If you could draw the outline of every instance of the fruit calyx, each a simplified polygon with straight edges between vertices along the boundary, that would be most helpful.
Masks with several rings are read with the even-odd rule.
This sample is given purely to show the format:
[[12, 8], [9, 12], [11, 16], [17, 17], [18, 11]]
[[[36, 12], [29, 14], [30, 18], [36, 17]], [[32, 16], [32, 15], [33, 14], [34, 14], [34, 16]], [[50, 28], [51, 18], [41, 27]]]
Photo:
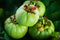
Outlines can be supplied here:
[[51, 26], [51, 22], [49, 21], [47, 17], [44, 17], [45, 23], [46, 21], [45, 25]]
[[34, 1], [30, 0], [30, 4], [35, 3], [35, 5], [38, 0], [32, 0]]
[[[44, 31], [46, 26], [50, 27], [51, 26], [51, 22], [47, 19], [49, 18], [43, 17], [43, 19], [41, 18], [36, 25], [38, 30], [40, 31]], [[45, 21], [42, 21], [43, 20]], [[40, 22], [39, 23], [39, 21], [40, 21]]]
[[44, 28], [42, 24], [41, 26], [38, 27], [38, 30], [42, 32], [43, 30], [44, 32]]
[[26, 3], [24, 6], [24, 10], [28, 12], [36, 14], [34, 12], [34, 11], [41, 6], [37, 5], [37, 1], [39, 0], [33, 0], [35, 1], [31, 0], [30, 0], [30, 4], [27, 5]]
[[28, 5], [24, 5], [24, 10], [31, 13], [34, 13], [34, 10], [36, 10], [36, 6]]
[[14, 18], [10, 17], [11, 22], [15, 24], [17, 24], [16, 19], [16, 15], [14, 13], [13, 17]]
[[30, 4], [34, 4], [34, 6], [36, 6], [38, 8], [41, 6], [37, 4], [38, 0], [33, 0], [35, 1], [30, 0]]

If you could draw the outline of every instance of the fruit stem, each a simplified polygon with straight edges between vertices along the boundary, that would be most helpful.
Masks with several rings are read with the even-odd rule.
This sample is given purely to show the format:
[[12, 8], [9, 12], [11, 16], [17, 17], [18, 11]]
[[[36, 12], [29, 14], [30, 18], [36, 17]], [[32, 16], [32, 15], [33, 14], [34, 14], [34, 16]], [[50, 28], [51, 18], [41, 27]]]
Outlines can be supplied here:
[[14, 13], [14, 19], [16, 19], [16, 15]]
[[39, 0], [35, 0], [34, 3], [35, 6], [37, 4], [35, 3]]
[[33, 0], [30, 0], [30, 4], [32, 1]]
[[16, 15], [14, 13], [13, 18], [11, 16], [10, 18], [13, 23], [16, 24]]
[[34, 1], [34, 6], [36, 3], [36, 1]]
[[16, 22], [16, 15], [14, 13], [14, 16], [13, 21]]
[[12, 17], [10, 17], [11, 21], [13, 21]]
[[38, 0], [35, 1], [37, 2]]
[[42, 26], [40, 27], [38, 27], [39, 32], [40, 31], [44, 31], [44, 27]]

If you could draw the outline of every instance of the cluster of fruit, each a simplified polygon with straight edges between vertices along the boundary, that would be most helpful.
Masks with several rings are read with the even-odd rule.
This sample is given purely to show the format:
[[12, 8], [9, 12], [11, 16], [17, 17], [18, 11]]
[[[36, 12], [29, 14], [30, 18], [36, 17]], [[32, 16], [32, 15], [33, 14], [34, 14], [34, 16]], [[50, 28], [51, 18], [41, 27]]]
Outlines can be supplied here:
[[[22, 5], [17, 9], [16, 14], [13, 15], [6, 19], [6, 21], [4, 23], [5, 28], [4, 26], [6, 33], [7, 31], [7, 34], [13, 38], [17, 39], [22, 38], [26, 35], [27, 31], [28, 31], [31, 37], [34, 38], [38, 39], [42, 38], [40, 39], [47, 38], [50, 36], [51, 36], [51, 35], [54, 31], [54, 26], [52, 22], [52, 21], [45, 17], [43, 17], [45, 12], [45, 8], [46, 9], [44, 4], [40, 1], [34, 0], [36, 1], [33, 1], [29, 0], [31, 1], [26, 1], [22, 4], [24, 5]], [[28, 30], [28, 28], [29, 28], [29, 29]]]

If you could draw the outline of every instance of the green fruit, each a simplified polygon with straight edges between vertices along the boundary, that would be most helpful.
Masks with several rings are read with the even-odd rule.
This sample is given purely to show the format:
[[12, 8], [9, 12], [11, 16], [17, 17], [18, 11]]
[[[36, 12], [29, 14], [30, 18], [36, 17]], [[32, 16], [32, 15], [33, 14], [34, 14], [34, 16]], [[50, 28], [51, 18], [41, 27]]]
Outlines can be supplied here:
[[60, 32], [54, 32], [52, 35], [53, 39], [52, 37], [52, 40], [59, 40], [60, 38]]
[[36, 25], [35, 25], [31, 28], [29, 28], [29, 32], [30, 36], [34, 38], [38, 39], [42, 38], [40, 39], [48, 38], [50, 35], [51, 37], [51, 35], [54, 31], [54, 26], [51, 20], [44, 18], [40, 18]]
[[[37, 1], [32, 1], [33, 3], [31, 4], [35, 4], [38, 8], [39, 14], [39, 16], [43, 16], [45, 12], [46, 9], [45, 6], [43, 2], [39, 1], [35, 2]], [[30, 1], [25, 1], [24, 4], [30, 4]]]
[[28, 27], [21, 25], [18, 24], [15, 19], [15, 16], [14, 15], [10, 17], [5, 21], [5, 27], [4, 27], [8, 35], [12, 37], [13, 38], [18, 39], [24, 37], [27, 32], [28, 28]]
[[22, 6], [17, 9], [16, 14], [16, 21], [21, 25], [27, 26], [31, 26], [31, 27], [35, 24], [36, 24], [39, 18], [39, 13], [38, 9], [35, 5], [31, 4], [27, 5], [29, 4], [23, 4]]
[[54, 32], [52, 35], [52, 37], [56, 37], [56, 39], [59, 35], [60, 37], [60, 32]]

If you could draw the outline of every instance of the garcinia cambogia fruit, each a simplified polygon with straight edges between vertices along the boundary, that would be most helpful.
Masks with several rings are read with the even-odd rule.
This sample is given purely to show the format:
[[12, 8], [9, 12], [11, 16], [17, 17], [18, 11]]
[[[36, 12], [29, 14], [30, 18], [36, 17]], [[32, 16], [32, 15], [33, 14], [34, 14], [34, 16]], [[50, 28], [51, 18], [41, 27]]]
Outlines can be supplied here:
[[21, 25], [19, 25], [16, 21], [15, 15], [13, 15], [8, 18], [6, 20], [4, 24], [4, 28], [7, 34], [11, 37], [15, 39], [18, 39], [24, 37], [27, 32], [28, 28], [28, 27]]
[[[30, 3], [28, 4], [25, 3], [17, 9], [16, 14], [16, 21], [21, 25], [27, 26], [31, 27], [36, 24], [39, 18], [39, 14], [38, 7], [33, 4]], [[28, 2], [30, 2], [29, 0]], [[34, 2], [33, 1], [33, 3], [34, 3]]]
[[45, 17], [41, 17], [39, 20], [33, 27], [29, 28], [29, 33], [32, 38], [37, 39], [44, 39], [50, 37], [54, 31], [54, 25], [51, 20], [50, 20]]

